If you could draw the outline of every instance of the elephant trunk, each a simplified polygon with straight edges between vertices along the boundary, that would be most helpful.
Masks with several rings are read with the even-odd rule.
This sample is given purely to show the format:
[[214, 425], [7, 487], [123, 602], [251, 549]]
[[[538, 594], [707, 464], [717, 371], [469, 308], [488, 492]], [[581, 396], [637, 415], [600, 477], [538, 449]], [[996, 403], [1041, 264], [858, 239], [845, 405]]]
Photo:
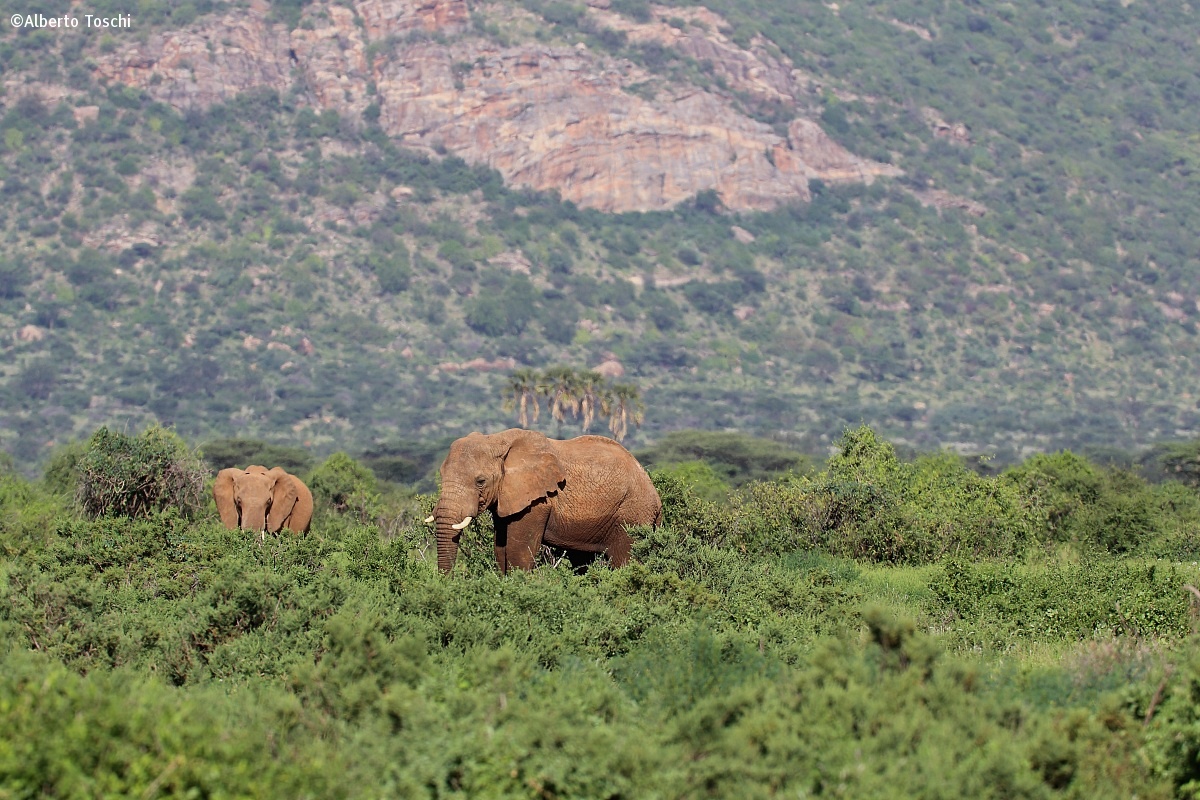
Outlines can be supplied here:
[[436, 528], [438, 559], [438, 568], [444, 574], [449, 573], [455, 562], [458, 550], [459, 537], [466, 526], [461, 524], [477, 512], [477, 503], [471, 502], [470, 497], [456, 501], [450, 499], [443, 493], [433, 513]]
[[242, 529], [256, 532], [263, 532], [266, 528], [267, 511], [265, 506], [251, 505], [243, 505], [240, 511], [240, 526]]
[[437, 541], [439, 571], [444, 574], [449, 574], [455, 562], [458, 549], [457, 532], [439, 529]]

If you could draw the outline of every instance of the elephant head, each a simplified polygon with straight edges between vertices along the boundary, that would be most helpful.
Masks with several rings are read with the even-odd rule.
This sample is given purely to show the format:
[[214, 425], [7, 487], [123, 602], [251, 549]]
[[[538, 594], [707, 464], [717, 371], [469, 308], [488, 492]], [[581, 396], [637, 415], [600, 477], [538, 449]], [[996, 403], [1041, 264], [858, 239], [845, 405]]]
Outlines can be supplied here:
[[219, 471], [213, 487], [213, 495], [223, 524], [230, 529], [241, 528], [247, 530], [276, 532], [284, 527], [299, 532], [308, 530], [313, 510], [313, 499], [310, 491], [299, 479], [278, 467], [269, 470], [262, 466], [254, 465], [245, 469], [229, 468]]
[[460, 533], [480, 513], [489, 509], [498, 519], [519, 515], [535, 503], [556, 493], [567, 478], [563, 465], [550, 447], [547, 438], [539, 433], [518, 429], [512, 429], [488, 436], [475, 432], [454, 442], [441, 468], [441, 494], [430, 521], [436, 523], [439, 570], [449, 572], [456, 558]]

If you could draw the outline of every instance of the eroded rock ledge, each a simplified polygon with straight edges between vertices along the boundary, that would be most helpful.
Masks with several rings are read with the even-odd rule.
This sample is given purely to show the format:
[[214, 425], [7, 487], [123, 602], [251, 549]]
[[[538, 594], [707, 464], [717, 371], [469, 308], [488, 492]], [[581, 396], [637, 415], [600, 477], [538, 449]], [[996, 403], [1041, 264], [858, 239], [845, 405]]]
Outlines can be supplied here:
[[[736, 210], [765, 209], [790, 199], [809, 199], [808, 180], [863, 181], [900, 172], [894, 167], [855, 156], [828, 138], [815, 122], [797, 117], [784, 136], [739, 112], [723, 96], [694, 87], [669, 87], [650, 100], [627, 89], [652, 78], [635, 65], [587, 50], [531, 44], [504, 48], [467, 33], [469, 16], [465, 0], [356, 0], [351, 7], [320, 2], [308, 7], [300, 26], [293, 30], [269, 21], [267, 5], [257, 0], [247, 9], [210, 17], [185, 30], [168, 33], [100, 58], [97, 77], [142, 88], [155, 98], [180, 109], [203, 107], [264, 86], [284, 93], [299, 88], [314, 106], [356, 116], [378, 102], [382, 129], [399, 140], [493, 166], [512, 184], [557, 192], [580, 206], [615, 212], [662, 210], [706, 190], [715, 190], [727, 207]], [[596, 7], [589, 10], [598, 23], [623, 30], [634, 41], [656, 41], [706, 61], [731, 87], [759, 98], [793, 107], [799, 89], [795, 69], [758, 46], [743, 51], [720, 34], [721, 18], [700, 8], [687, 13], [705, 17], [685, 32], [657, 18], [640, 26]], [[413, 35], [438, 34], [443, 43]]]

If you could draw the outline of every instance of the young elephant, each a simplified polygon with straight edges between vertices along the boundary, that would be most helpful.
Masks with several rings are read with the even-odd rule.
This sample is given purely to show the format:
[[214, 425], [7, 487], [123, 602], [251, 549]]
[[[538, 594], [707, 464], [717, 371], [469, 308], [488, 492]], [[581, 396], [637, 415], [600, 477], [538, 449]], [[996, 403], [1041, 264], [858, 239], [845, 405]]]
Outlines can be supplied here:
[[442, 492], [433, 514], [426, 522], [436, 522], [439, 570], [447, 574], [455, 562], [461, 530], [486, 509], [491, 512], [495, 525], [495, 554], [502, 573], [513, 567], [530, 571], [542, 544], [591, 553], [607, 552], [613, 567], [626, 565], [632, 544], [626, 526], [661, 524], [662, 502], [644, 469], [625, 448], [613, 440], [598, 436], [584, 436], [564, 441], [550, 439], [539, 433], [518, 428], [491, 435], [473, 433], [454, 442], [441, 468]]
[[219, 471], [213, 487], [213, 494], [222, 522], [227, 528], [275, 532], [286, 527], [295, 532], [304, 532], [308, 530], [313, 512], [313, 496], [305, 484], [278, 466], [268, 471], [264, 466], [253, 465], [245, 469], [229, 468]]

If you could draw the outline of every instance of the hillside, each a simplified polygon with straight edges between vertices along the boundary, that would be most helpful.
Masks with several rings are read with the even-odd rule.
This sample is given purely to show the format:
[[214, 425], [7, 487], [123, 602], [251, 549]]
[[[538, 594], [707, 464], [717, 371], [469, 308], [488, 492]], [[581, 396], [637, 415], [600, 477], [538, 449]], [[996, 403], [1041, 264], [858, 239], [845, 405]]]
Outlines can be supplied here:
[[1001, 454], [1090, 443], [1129, 447], [1200, 432], [1196, 273], [1200, 64], [1188, 5], [1065, 4], [1050, 11], [905, 2], [799, 6], [777, 2], [682, 4], [364, 0], [347, 4], [188, 4], [140, 13], [129, 30], [11, 29], [0, 35], [0, 239], [0, 446], [27, 464], [101, 424], [171, 423], [191, 439], [247, 435], [328, 452], [513, 425], [499, 398], [507, 373], [522, 366], [617, 364], [648, 404], [642, 441], [681, 427], [740, 428], [820, 451], [849, 424], [867, 421], [903, 445]]

